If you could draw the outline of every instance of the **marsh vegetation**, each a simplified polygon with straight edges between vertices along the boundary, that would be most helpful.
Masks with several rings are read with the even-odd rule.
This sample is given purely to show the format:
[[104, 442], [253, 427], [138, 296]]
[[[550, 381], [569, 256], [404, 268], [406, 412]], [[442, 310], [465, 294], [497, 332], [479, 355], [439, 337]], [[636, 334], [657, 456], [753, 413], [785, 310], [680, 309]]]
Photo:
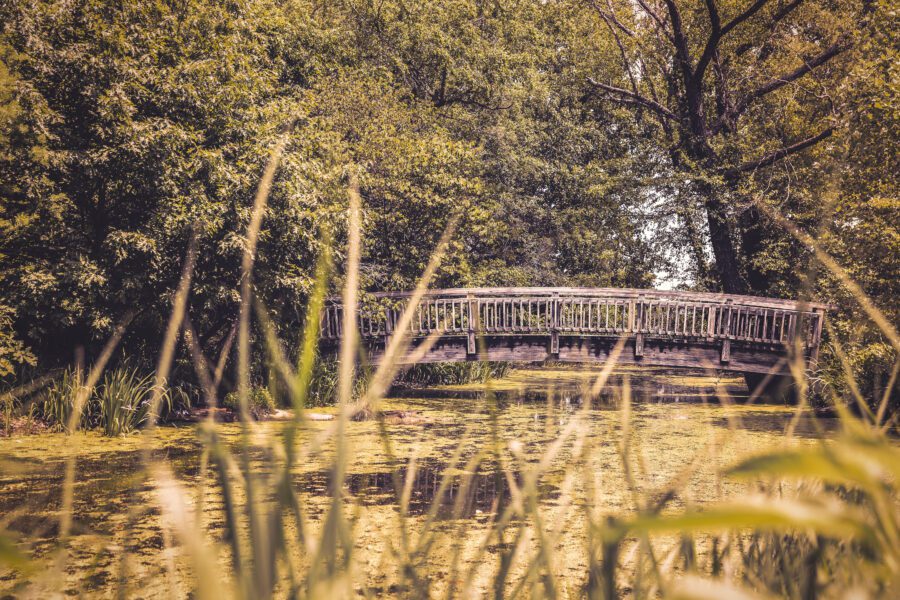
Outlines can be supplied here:
[[[289, 595], [292, 581], [284, 572], [309, 573], [315, 557], [328, 559], [318, 544], [336, 544], [331, 550], [345, 561], [341, 570], [318, 581], [316, 590], [356, 596], [492, 595], [494, 591], [581, 596], [598, 583], [590, 581], [600, 530], [616, 531], [608, 518], [630, 521], [649, 510], [658, 515], [658, 534], [648, 522], [618, 542], [615, 573], [617, 591], [632, 597], [652, 596], [684, 574], [713, 575], [717, 571], [780, 594], [799, 596], [814, 584], [822, 597], [838, 597], [849, 589], [887, 592], [850, 565], [838, 543], [757, 532], [739, 513], [716, 522], [689, 524], [681, 534], [670, 521], [689, 512], [696, 519], [711, 518], [702, 510], [746, 500], [748, 495], [768, 494], [773, 511], [782, 501], [815, 517], [815, 508], [797, 503], [825, 494], [818, 486], [761, 483], [725, 473], [743, 460], [763, 452], [809, 457], [841, 435], [839, 419], [797, 413], [792, 406], [721, 404], [718, 396], [744, 393], [741, 378], [723, 379], [696, 373], [632, 370], [615, 371], [599, 397], [589, 392], [598, 370], [554, 369], [518, 370], [487, 384], [429, 388], [424, 399], [411, 391], [381, 404], [384, 411], [414, 411], [423, 418], [414, 425], [347, 422], [341, 451], [337, 439], [324, 443], [322, 451], [286, 468], [298, 505], [279, 525], [286, 538], [275, 562], [282, 576], [273, 581], [275, 595]], [[69, 438], [67, 448], [48, 447], [48, 436], [11, 437], [0, 442], [5, 474], [0, 500], [8, 525], [33, 558], [35, 568], [6, 574], [6, 592], [40, 595], [54, 591], [151, 597], [182, 596], [200, 586], [190, 553], [166, 510], [157, 508], [160, 481], [144, 471], [142, 443], [133, 437], [110, 439], [92, 431]], [[248, 435], [238, 423], [218, 425], [215, 434], [227, 452], [248, 461], [233, 472], [205, 468], [204, 432], [191, 427], [157, 429], [150, 444], [152, 460], [164, 463], [178, 481], [196, 519], [189, 532], [210, 544], [208, 559], [225, 573], [233, 573], [232, 526], [247, 562], [261, 559], [245, 520], [254, 516], [244, 486], [254, 484], [253, 502], [270, 515], [284, 508], [280, 490], [265, 483], [280, 480], [286, 466], [282, 443], [290, 436], [300, 454], [334, 422], [311, 422], [293, 434], [283, 422], [255, 424]], [[65, 460], [71, 452], [77, 456], [77, 489], [72, 507], [75, 523], [68, 543], [69, 567], [60, 581], [54, 567]], [[816, 543], [829, 574], [814, 583], [782, 576], [772, 559], [806, 562]], [[340, 537], [328, 538], [337, 507], [346, 520]], [[215, 585], [235, 591], [241, 582], [228, 574]], [[228, 501], [233, 502], [236, 522], [230, 522]], [[863, 497], [850, 502], [865, 507]]]

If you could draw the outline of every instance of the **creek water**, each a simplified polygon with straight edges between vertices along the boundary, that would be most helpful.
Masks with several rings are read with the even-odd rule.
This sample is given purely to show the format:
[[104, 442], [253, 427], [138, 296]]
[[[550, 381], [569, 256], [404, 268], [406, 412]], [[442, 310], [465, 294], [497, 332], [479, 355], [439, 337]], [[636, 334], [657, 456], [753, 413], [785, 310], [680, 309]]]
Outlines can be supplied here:
[[[413, 540], [430, 519], [433, 540], [421, 562], [435, 593], [467, 581], [476, 592], [488, 583], [504, 541], [485, 539], [488, 528], [537, 469], [538, 510], [554, 549], [556, 573], [574, 596], [584, 581], [587, 563], [585, 548], [587, 518], [630, 514], [641, 502], [652, 501], [672, 489], [666, 510], [721, 501], [746, 493], [751, 484], [726, 477], [724, 470], [745, 456], [786, 445], [814, 443], [837, 425], [827, 419], [814, 419], [789, 406], [741, 402], [747, 395], [741, 378], [649, 369], [616, 371], [599, 397], [589, 400], [585, 390], [597, 379], [598, 370], [539, 368], [515, 370], [488, 385], [438, 386], [414, 390], [395, 390], [381, 407], [395, 415], [382, 426], [372, 421], [347, 423], [344, 435], [346, 458], [342, 501], [353, 528], [353, 571], [358, 593], [399, 593], [398, 546], [402, 531], [398, 498], [407, 489], [404, 526]], [[225, 540], [224, 505], [215, 468], [205, 469], [206, 457], [197, 425], [159, 427], [150, 437], [105, 438], [98, 433], [24, 435], [0, 440], [0, 524], [32, 560], [30, 570], [0, 567], [0, 591], [11, 596], [39, 596], [56, 591], [72, 595], [114, 596], [120, 588], [133, 598], [183, 596], [191, 587], [192, 570], [163, 504], [169, 501], [146, 462], [168, 465], [182, 486], [206, 544], [213, 548], [224, 580], [231, 563]], [[331, 439], [311, 458], [304, 453], [291, 472], [306, 520], [304, 535], [316, 540], [334, 493], [335, 440]], [[244, 439], [239, 424], [219, 424], [216, 430], [234, 454], [248, 452], [253, 477], [262, 482], [281, 464], [278, 449], [288, 424], [280, 422], [256, 423]], [[67, 461], [74, 456], [72, 525], [64, 556], [59, 552], [60, 512]], [[334, 425], [335, 421], [315, 421], [298, 435], [300, 448]], [[296, 538], [296, 526], [285, 522], [285, 534]]]

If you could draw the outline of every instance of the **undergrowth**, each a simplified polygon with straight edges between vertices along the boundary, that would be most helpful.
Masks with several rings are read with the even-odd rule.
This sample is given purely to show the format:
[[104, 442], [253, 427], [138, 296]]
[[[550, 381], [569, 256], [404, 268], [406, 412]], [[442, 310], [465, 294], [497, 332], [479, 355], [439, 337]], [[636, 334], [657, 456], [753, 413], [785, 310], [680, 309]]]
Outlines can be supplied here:
[[[106, 436], [118, 436], [135, 432], [151, 421], [153, 393], [157, 391], [156, 418], [165, 419], [176, 410], [183, 411], [190, 408], [191, 398], [182, 390], [155, 383], [153, 373], [142, 373], [138, 368], [124, 365], [107, 372], [99, 384], [92, 387], [85, 382], [86, 375], [82, 369], [66, 369], [45, 388], [31, 404], [30, 415], [34, 418], [44, 421], [52, 431], [71, 433], [69, 425], [73, 420], [73, 414], [78, 411], [75, 421], [80, 429], [99, 428]], [[82, 398], [79, 407], [79, 394]]]
[[461, 363], [443, 363], [421, 364], [414, 365], [402, 372], [398, 378], [398, 384], [418, 386], [445, 385], [459, 385], [473, 383], [485, 383], [492, 379], [499, 379], [505, 376], [510, 370], [512, 365], [506, 362], [465, 362]]

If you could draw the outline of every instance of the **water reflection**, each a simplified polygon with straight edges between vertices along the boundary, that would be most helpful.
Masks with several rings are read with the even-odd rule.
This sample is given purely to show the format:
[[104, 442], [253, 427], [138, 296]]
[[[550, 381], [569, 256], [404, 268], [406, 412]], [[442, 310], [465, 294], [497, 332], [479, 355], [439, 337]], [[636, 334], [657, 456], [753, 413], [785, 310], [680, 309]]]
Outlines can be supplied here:
[[[595, 399], [593, 408], [617, 407], [620, 394], [627, 377], [632, 401], [636, 403], [659, 402], [698, 403], [711, 402], [718, 403], [723, 396], [734, 402], [741, 402], [749, 396], [742, 378], [738, 376], [718, 376], [695, 370], [650, 370], [615, 373], [609, 377], [607, 383]], [[580, 404], [598, 375], [597, 371], [547, 369], [549, 370], [514, 371], [507, 381], [491, 385], [476, 385], [397, 388], [392, 391], [392, 396], [396, 398], [453, 399], [482, 399], [488, 391], [502, 407], [511, 403], [547, 402], [549, 398]]]
[[[406, 467], [390, 471], [348, 474], [344, 481], [344, 493], [349, 494], [354, 503], [364, 506], [392, 506], [399, 512], [399, 498], [405, 485], [409, 485], [411, 493], [406, 513], [413, 516], [423, 515], [432, 510], [437, 520], [477, 518], [502, 511], [509, 502], [510, 492], [508, 480], [499, 470], [483, 467], [471, 473], [457, 471], [450, 474], [446, 463], [430, 462], [416, 466], [411, 485], [406, 482], [407, 472]], [[331, 496], [332, 490], [331, 472], [323, 470], [298, 476], [294, 481], [306, 495]], [[557, 486], [544, 482], [537, 487], [540, 499], [551, 499], [558, 494]], [[518, 487], [523, 483], [521, 473], [515, 472], [512, 479]], [[442, 491], [440, 485], [446, 479]]]

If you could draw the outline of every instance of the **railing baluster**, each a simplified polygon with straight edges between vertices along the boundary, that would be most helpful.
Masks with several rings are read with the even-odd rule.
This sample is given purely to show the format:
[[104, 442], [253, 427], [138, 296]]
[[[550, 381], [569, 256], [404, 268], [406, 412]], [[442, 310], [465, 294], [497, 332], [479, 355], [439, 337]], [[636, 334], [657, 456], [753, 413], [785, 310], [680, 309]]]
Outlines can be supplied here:
[[824, 318], [824, 313], [814, 309], [815, 324], [813, 331], [813, 339], [810, 345], [809, 358], [811, 367], [814, 368], [818, 361], [819, 349]]
[[702, 306], [699, 306], [700, 309], [699, 314], [699, 321], [698, 318], [698, 305], [695, 303], [693, 303], [692, 308], [692, 320], [691, 331], [690, 333], [691, 337], [699, 337], [702, 330]]
[[551, 336], [550, 351], [551, 355], [559, 355], [559, 306], [560, 302], [558, 293], [554, 293], [552, 300], [552, 306], [549, 317], [550, 317], [550, 338]]
[[671, 308], [671, 304], [666, 303], [665, 308], [665, 325], [661, 329], [661, 333], [665, 333], [666, 335], [670, 334], [669, 326], [670, 312]]
[[[643, 296], [639, 296], [636, 307], [637, 311], [634, 325], [637, 332], [635, 336], [635, 357], [642, 357], [644, 353], [644, 336], [645, 302]], [[631, 304], [632, 311], [635, 307], [635, 304]]]

